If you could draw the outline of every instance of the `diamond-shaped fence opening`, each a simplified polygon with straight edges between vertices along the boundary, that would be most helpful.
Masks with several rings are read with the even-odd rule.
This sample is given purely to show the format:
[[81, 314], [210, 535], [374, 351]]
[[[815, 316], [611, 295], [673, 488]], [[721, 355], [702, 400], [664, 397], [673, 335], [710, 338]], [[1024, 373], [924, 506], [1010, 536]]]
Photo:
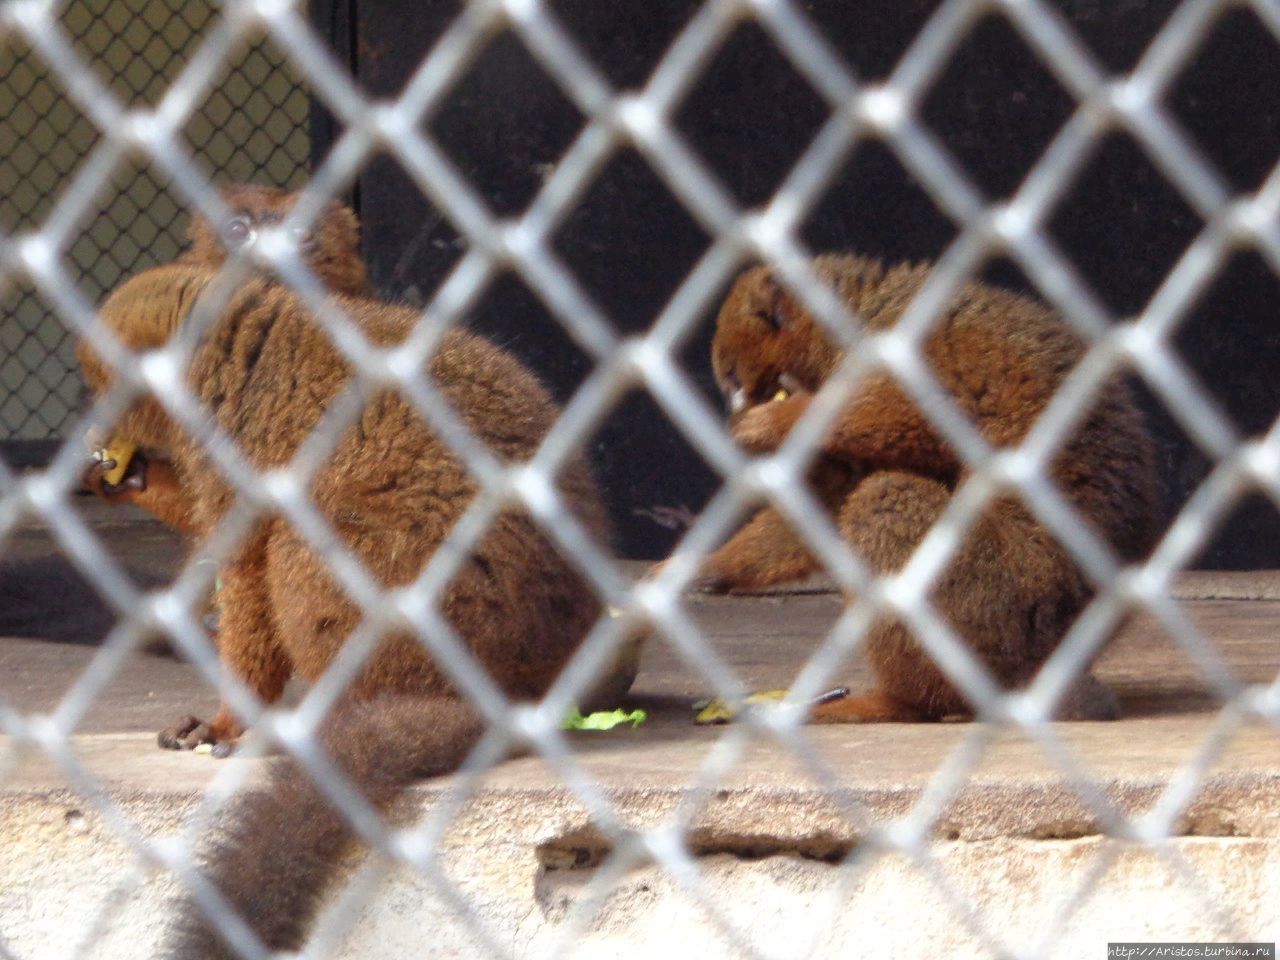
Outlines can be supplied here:
[[[6, 440], [58, 439], [46, 467], [22, 476], [0, 459], [0, 572], [22, 572], [41, 524], [108, 628], [68, 682], [0, 689], [0, 724], [15, 758], [45, 757], [128, 862], [57, 955], [267, 956], [304, 945], [328, 872], [355, 840], [374, 850], [318, 922], [311, 955], [411, 955], [423, 946], [405, 916], [446, 918], [439, 955], [543, 955], [683, 947], [751, 956], [836, 955], [855, 941], [925, 955], [1049, 956], [1110, 940], [1260, 940], [1275, 925], [1274, 844], [1275, 730], [1280, 724], [1277, 664], [1232, 633], [1247, 618], [1180, 603], [1174, 577], [1217, 550], [1233, 510], [1280, 508], [1280, 404], [1256, 369], [1246, 392], [1213, 376], [1272, 356], [1268, 291], [1280, 274], [1280, 148], [1235, 163], [1215, 64], [1232, 36], [1262, 59], [1280, 40], [1280, 16], [1269, 3], [1182, 2], [1122, 25], [1145, 42], [1097, 30], [1097, 5], [951, 0], [848, 20], [786, 0], [718, 0], [641, 14], [514, 0], [420, 12], [431, 39], [411, 38], [405, 12], [253, 1], [222, 5], [130, 0], [53, 5], [30, 0], [0, 10], [1, 432]], [[242, 756], [280, 750], [267, 791], [249, 791], [250, 764], [219, 766], [176, 836], [156, 837], [154, 810], [121, 789], [88, 731], [153, 632], [190, 662], [163, 668], [218, 693], [219, 713], [164, 729], [161, 744], [226, 753], [250, 725]], [[611, 706], [626, 694], [643, 637], [659, 735], [605, 761], [560, 725], [604, 677]], [[149, 568], [75, 490], [146, 508], [191, 541]], [[1163, 533], [1141, 529], [1158, 496], [1139, 405], [1184, 447]], [[710, 737], [672, 721], [704, 690], [737, 722]], [[23, 956], [38, 927], [0, 896], [0, 955]], [[299, 189], [295, 205], [247, 214], [229, 181]], [[1089, 670], [1106, 652], [1133, 727], [1054, 722], [1106, 716], [1116, 704]], [[786, 642], [789, 691], [772, 710], [743, 699], [778, 676], [761, 652]], [[706, 324], [742, 267], [761, 261], [755, 287], [735, 286], [712, 368]], [[687, 587], [751, 593], [818, 572], [831, 581], [773, 598], [689, 596]], [[1218, 362], [1213, 320], [1235, 311], [1251, 345]], [[481, 877], [460, 868], [460, 850], [500, 845], [512, 864]], [[410, 819], [393, 802], [416, 777], [458, 773], [425, 789], [426, 816]], [[917, 261], [895, 268], [813, 255], [840, 246]], [[1252, 139], [1274, 137], [1280, 110], [1254, 91]], [[229, 257], [184, 242], [190, 216], [203, 216]], [[896, 723], [891, 735], [806, 726], [817, 718]], [[515, 789], [485, 791], [501, 759], [524, 750]], [[14, 583], [18, 600], [55, 603], [64, 587]], [[175, 932], [158, 922], [145, 871], [158, 876]], [[972, 284], [982, 278], [1036, 295], [1047, 307]], [[315, 150], [311, 119], [332, 116], [333, 142]], [[309, 681], [287, 709], [277, 703], [292, 675]], [[357, 196], [364, 237], [335, 205]], [[641, 570], [616, 556], [655, 553], [667, 562]], [[1244, 834], [1244, 846], [1187, 843]]]
[[[229, 52], [214, 93], [194, 112], [186, 132], [190, 148], [207, 175], [218, 182], [252, 181], [292, 187], [302, 184], [310, 154], [310, 100], [295, 71], [280, 52], [259, 34], [249, 33], [239, 48]], [[0, 41], [0, 138], [6, 145], [0, 161], [0, 224], [6, 236], [38, 228], [100, 144], [102, 135], [49, 66], [18, 33], [8, 32]], [[91, 75], [126, 106], [155, 106], [187, 64], [219, 16], [217, 4], [143, 0], [120, 2], [67, 3], [58, 13], [59, 29]], [[163, 176], [141, 164], [117, 170], [109, 198], [68, 241], [65, 251], [73, 279], [95, 303], [123, 278], [146, 266], [171, 259], [185, 243], [187, 205]], [[45, 363], [61, 364], [70, 385], [79, 379], [65, 326], [47, 305], [20, 288], [5, 290], [0, 324], [28, 331], [41, 340], [53, 340], [42, 353], [24, 355], [31, 385], [22, 390], [7, 385], [0, 401], [7, 409], [25, 411], [5, 417], [0, 433], [2, 441], [61, 438], [71, 426], [77, 402], [63, 391], [39, 393]]]

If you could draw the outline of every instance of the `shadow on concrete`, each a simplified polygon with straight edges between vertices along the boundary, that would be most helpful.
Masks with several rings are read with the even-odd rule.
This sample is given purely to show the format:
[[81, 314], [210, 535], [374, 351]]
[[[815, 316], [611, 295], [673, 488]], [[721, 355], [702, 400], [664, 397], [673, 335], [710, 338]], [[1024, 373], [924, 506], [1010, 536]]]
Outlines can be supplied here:
[[0, 635], [17, 636], [67, 643], [95, 644], [100, 642], [117, 619], [101, 598], [68, 560], [58, 555], [0, 561]]
[[[69, 560], [60, 554], [0, 559], [0, 636], [14, 636], [65, 643], [95, 645], [101, 642], [117, 621], [117, 617], [99, 594]], [[166, 581], [152, 573], [125, 564], [122, 570], [132, 583], [140, 589], [151, 589]]]

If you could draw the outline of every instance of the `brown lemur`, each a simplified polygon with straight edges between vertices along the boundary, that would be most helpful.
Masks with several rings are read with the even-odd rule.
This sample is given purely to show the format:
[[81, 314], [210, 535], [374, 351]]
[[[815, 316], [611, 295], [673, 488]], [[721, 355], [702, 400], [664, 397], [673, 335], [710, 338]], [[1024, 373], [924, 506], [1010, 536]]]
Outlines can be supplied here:
[[[262, 230], [279, 227], [297, 202], [301, 194], [258, 184], [231, 184], [219, 192], [228, 214], [216, 228], [202, 214], [194, 213], [186, 235], [191, 245], [176, 262], [215, 268], [221, 266], [230, 254], [250, 244]], [[194, 534], [191, 502], [181, 489], [173, 464], [156, 456], [156, 451], [134, 450], [125, 445], [119, 455], [128, 462], [118, 464], [109, 456], [98, 457], [87, 469], [82, 482], [93, 493], [107, 500], [132, 503], [142, 507], [170, 526], [185, 533]], [[309, 229], [302, 230], [295, 239], [309, 269], [328, 291], [359, 297], [373, 295], [360, 251], [360, 228], [355, 212], [337, 200], [328, 200]]]
[[[253, 275], [239, 284], [195, 345], [183, 381], [208, 418], [234, 441], [243, 459], [259, 472], [285, 466], [354, 373], [295, 293], [267, 276]], [[306, 491], [352, 556], [385, 588], [407, 585], [423, 570], [479, 491], [459, 457], [397, 392], [371, 388], [371, 394]], [[524, 510], [509, 506], [471, 550], [440, 599], [439, 610], [497, 686], [517, 701], [541, 697], [601, 613], [601, 604], [587, 582]], [[281, 515], [259, 519], [221, 570], [219, 648], [224, 667], [266, 703], [276, 701], [292, 674], [314, 681], [332, 661], [361, 617], [327, 564]], [[455, 769], [482, 733], [483, 723], [414, 635], [396, 632], [383, 638], [318, 734], [334, 762], [374, 805], [385, 810], [410, 781]], [[210, 854], [206, 874], [269, 948], [299, 947], [322, 894], [354, 837], [343, 819], [293, 761], [280, 760], [266, 788], [246, 795], [230, 815], [231, 826]], [[466, 330], [454, 329], [445, 335], [424, 371], [475, 438], [502, 462], [527, 463], [557, 417], [557, 407], [539, 381], [510, 354]], [[101, 320], [122, 343], [136, 352], [162, 346], [173, 336], [219, 275], [206, 263], [181, 262], [147, 270], [117, 288], [101, 307]], [[189, 503], [182, 524], [201, 537], [213, 529], [234, 501], [234, 492], [206, 451], [148, 394], [114, 424], [115, 433], [172, 466], [178, 488]], [[608, 541], [607, 523], [595, 481], [583, 457], [573, 457], [561, 469], [554, 483], [566, 507], [597, 541]], [[379, 347], [401, 343], [421, 312], [334, 292], [333, 299]], [[232, 955], [191, 904], [184, 904], [171, 955], [206, 958]], [[237, 741], [243, 722], [224, 704], [209, 723], [181, 722], [164, 735], [180, 747]], [[100, 394], [114, 374], [86, 344], [77, 350], [88, 385]]]
[[[876, 573], [901, 570], [969, 472], [954, 451], [889, 373], [877, 372], [861, 382], [823, 440], [811, 473], [827, 481], [818, 493], [843, 537]], [[1023, 686], [1034, 676], [1096, 591], [1070, 556], [1015, 496], [996, 499], [969, 532], [929, 595], [936, 609], [1006, 689]], [[1086, 347], [1052, 310], [1034, 300], [972, 281], [960, 290], [922, 343], [923, 358], [950, 398], [995, 449], [1019, 445]], [[719, 313], [711, 353], [718, 386], [731, 403], [731, 434], [747, 451], [775, 451], [843, 357], [827, 332], [766, 269], [757, 266], [737, 279]], [[1129, 388], [1119, 376], [1101, 388], [1088, 412], [1051, 462], [1051, 480], [1095, 532], [1125, 561], [1141, 558], [1154, 541], [1158, 495], [1153, 444]], [[869, 692], [815, 705], [810, 714], [816, 722], [921, 721], [974, 714], [971, 706], [901, 623], [886, 619], [872, 627], [865, 646], [877, 687]], [[702, 563], [700, 583], [715, 591], [745, 590], [803, 577], [819, 566], [776, 509], [767, 506]], [[883, 266], [875, 260], [847, 255], [818, 256], [815, 273], [875, 331], [892, 327], [928, 278], [928, 265]], [[1111, 692], [1087, 672], [1059, 705], [1062, 718], [1105, 718], [1117, 714]], [[844, 488], [830, 482], [840, 464], [849, 472]]]

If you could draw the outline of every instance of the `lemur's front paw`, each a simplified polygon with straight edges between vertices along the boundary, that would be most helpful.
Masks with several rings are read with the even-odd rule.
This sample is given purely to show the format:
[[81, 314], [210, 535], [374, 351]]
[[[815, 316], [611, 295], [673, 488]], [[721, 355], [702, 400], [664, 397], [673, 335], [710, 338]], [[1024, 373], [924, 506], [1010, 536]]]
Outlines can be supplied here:
[[736, 443], [750, 452], [761, 453], [776, 450], [808, 407], [812, 395], [806, 392], [798, 392], [779, 399], [754, 405], [731, 420], [731, 434]]
[[82, 482], [89, 491], [100, 498], [108, 500], [118, 500], [127, 499], [131, 494], [144, 491], [147, 487], [147, 459], [140, 451], [133, 453], [117, 483], [112, 483], [107, 478], [116, 472], [118, 464], [114, 459], [93, 459], [82, 474]]
[[243, 730], [238, 724], [227, 725], [220, 722], [221, 715], [208, 723], [200, 721], [197, 717], [189, 715], [182, 718], [172, 725], [160, 731], [157, 737], [158, 745], [164, 749], [190, 751], [206, 744], [212, 745], [212, 753], [215, 758], [223, 758], [231, 755]]

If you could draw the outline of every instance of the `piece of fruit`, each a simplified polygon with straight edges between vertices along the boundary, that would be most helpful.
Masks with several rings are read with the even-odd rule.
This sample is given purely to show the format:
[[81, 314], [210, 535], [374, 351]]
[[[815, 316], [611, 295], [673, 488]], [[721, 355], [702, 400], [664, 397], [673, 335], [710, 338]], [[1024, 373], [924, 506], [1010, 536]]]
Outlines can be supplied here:
[[623, 724], [630, 724], [633, 729], [647, 720], [647, 712], [641, 708], [629, 711], [621, 709], [609, 711], [598, 711], [585, 715], [575, 706], [561, 724], [561, 729], [602, 731], [606, 731]]
[[117, 438], [113, 438], [105, 447], [96, 452], [97, 458], [104, 463], [114, 463], [102, 473], [104, 482], [113, 486], [118, 486], [123, 480], [127, 470], [137, 449], [136, 445], [129, 441]]

